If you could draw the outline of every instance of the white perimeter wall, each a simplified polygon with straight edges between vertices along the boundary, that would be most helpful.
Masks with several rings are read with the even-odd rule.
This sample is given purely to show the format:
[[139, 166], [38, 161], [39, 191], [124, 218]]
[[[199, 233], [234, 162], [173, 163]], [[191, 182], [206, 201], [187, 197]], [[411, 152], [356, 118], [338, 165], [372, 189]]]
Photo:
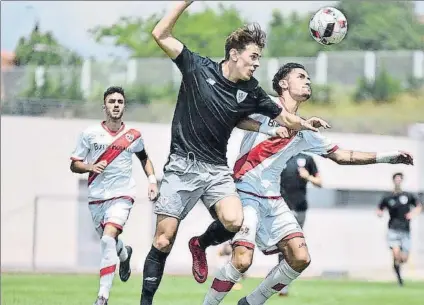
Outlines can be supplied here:
[[[2, 268], [28, 269], [34, 261], [38, 268], [81, 269], [81, 248], [90, 248], [86, 255], [98, 255], [97, 241], [92, 231], [86, 233], [91, 237], [82, 242], [78, 227], [91, 221], [84, 202], [78, 202], [78, 180], [82, 177], [69, 171], [69, 156], [74, 147], [78, 133], [89, 125], [99, 123], [91, 120], [59, 120], [46, 118], [10, 117], [1, 116], [1, 248]], [[391, 276], [391, 263], [385, 240], [387, 218], [381, 220], [376, 217], [373, 210], [310, 209], [305, 230], [313, 261], [305, 275], [319, 274], [325, 270], [347, 271], [356, 276]], [[405, 189], [413, 191], [423, 190], [423, 143], [408, 138], [365, 135], [328, 133], [329, 137], [341, 147], [369, 151], [381, 151], [399, 149], [408, 150], [416, 156], [416, 166], [388, 165], [362, 166], [340, 166], [321, 158], [316, 158], [326, 188], [376, 190], [389, 190], [391, 186], [391, 174], [396, 171], [402, 171], [405, 175]], [[154, 223], [151, 204], [146, 199], [145, 191], [147, 186], [143, 171], [137, 162], [134, 168], [134, 175], [138, 185], [138, 199], [124, 233], [125, 240], [133, 245], [135, 250], [136, 267], [141, 269], [150, 246]], [[187, 242], [191, 235], [202, 232], [212, 220], [202, 205], [198, 205], [183, 223], [173, 251], [167, 263], [167, 272], [178, 273], [189, 273], [191, 268]], [[141, 130], [149, 154], [160, 177], [169, 151], [170, 135], [170, 125], [131, 123]], [[424, 277], [424, 247], [418, 243], [424, 239], [424, 221], [422, 216], [413, 222], [413, 237], [415, 245], [408, 271], [412, 275]], [[277, 260], [276, 256], [266, 257], [257, 253], [252, 273], [264, 275]], [[34, 215], [33, 204], [35, 196], [40, 196], [36, 230], [35, 260], [33, 256], [33, 223]], [[241, 134], [236, 132], [229, 144], [229, 162], [233, 164]], [[209, 253], [210, 264], [213, 269], [220, 263], [215, 254], [216, 249], [210, 248]]]

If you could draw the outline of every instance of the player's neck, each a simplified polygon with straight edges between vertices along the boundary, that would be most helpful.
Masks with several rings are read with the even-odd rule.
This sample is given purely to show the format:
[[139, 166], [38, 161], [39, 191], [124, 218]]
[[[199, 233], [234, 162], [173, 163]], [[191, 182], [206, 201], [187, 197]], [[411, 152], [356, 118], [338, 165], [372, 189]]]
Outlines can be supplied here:
[[117, 120], [113, 120], [109, 118], [107, 118], [104, 124], [109, 130], [115, 132], [119, 130], [122, 126], [122, 124], [123, 124], [121, 119]]
[[279, 100], [282, 105], [287, 112], [294, 114], [297, 112], [300, 103], [289, 97], [287, 97], [279, 96]]
[[395, 193], [393, 194], [401, 193], [402, 191], [403, 190], [399, 187], [395, 187], [393, 192]]
[[222, 73], [225, 78], [230, 81], [234, 83], [237, 83], [240, 79], [236, 70], [231, 68], [230, 61], [224, 61], [222, 64]]

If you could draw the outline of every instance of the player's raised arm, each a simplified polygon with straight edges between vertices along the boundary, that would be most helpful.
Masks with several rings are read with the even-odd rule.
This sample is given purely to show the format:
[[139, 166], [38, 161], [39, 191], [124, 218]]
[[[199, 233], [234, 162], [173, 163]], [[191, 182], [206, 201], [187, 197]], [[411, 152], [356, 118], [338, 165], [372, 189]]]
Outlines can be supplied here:
[[284, 127], [278, 127], [270, 126], [266, 123], [261, 123], [251, 118], [245, 118], [238, 123], [237, 126], [240, 129], [249, 131], [258, 132], [274, 137], [289, 138], [290, 134], [288, 129]]
[[178, 18], [184, 11], [193, 1], [178, 1], [173, 9], [162, 18], [152, 31], [152, 35], [156, 42], [169, 57], [174, 60], [182, 52], [183, 48], [183, 44], [178, 40], [172, 36], [172, 31]]
[[349, 150], [338, 149], [327, 156], [331, 160], [341, 165], [363, 165], [380, 163], [399, 164], [413, 165], [413, 159], [412, 155], [406, 152], [402, 151], [385, 152], [381, 153], [371, 152], [364, 152]]

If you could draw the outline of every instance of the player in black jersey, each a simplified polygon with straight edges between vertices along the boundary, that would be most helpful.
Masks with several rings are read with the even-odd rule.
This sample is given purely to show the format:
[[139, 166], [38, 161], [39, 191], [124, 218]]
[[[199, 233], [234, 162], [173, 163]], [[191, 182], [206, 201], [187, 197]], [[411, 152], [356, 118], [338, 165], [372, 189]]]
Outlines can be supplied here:
[[[160, 195], [154, 210], [158, 217], [153, 244], [144, 264], [141, 305], [151, 305], [156, 291], [162, 278], [165, 262], [174, 242], [180, 222], [200, 199], [216, 218], [209, 236], [213, 243], [218, 244], [231, 238], [240, 228], [243, 221], [243, 209], [226, 160], [227, 143], [234, 126], [275, 135], [277, 128], [281, 131], [284, 128], [263, 126], [254, 121], [245, 121], [250, 114], [261, 113], [275, 120], [281, 125], [294, 130], [310, 130], [317, 131], [318, 127], [328, 128], [329, 124], [318, 118], [312, 118], [306, 121], [281, 109], [266, 93], [252, 76], [259, 65], [262, 50], [265, 44], [265, 34], [258, 25], [245, 26], [228, 35], [225, 45], [225, 59], [220, 64], [190, 51], [184, 44], [172, 36], [172, 30], [178, 18], [191, 3], [190, 1], [180, 1], [155, 27], [152, 34], [157, 43], [174, 62], [182, 73], [182, 81], [172, 124], [172, 134], [169, 160], [164, 168], [164, 175], [160, 189]], [[206, 280], [207, 268], [200, 268], [195, 263], [194, 270], [199, 282]], [[311, 86], [303, 86], [302, 91], [306, 96], [311, 94]], [[192, 252], [200, 248], [197, 240], [190, 243]]]
[[389, 211], [390, 219], [388, 225], [388, 231], [387, 235], [388, 243], [393, 255], [393, 265], [398, 281], [399, 285], [403, 286], [403, 281], [400, 270], [402, 264], [407, 262], [410, 248], [410, 220], [421, 213], [422, 205], [413, 194], [402, 191], [401, 185], [403, 180], [403, 173], [395, 173], [393, 176], [394, 189], [392, 194], [383, 197], [378, 207], [377, 215], [381, 217], [385, 209]]

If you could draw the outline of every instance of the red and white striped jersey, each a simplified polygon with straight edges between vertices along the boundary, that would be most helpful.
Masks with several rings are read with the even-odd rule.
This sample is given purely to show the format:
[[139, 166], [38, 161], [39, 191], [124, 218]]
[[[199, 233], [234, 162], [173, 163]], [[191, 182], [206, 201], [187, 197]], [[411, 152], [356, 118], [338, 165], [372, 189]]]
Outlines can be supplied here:
[[71, 160], [83, 161], [89, 164], [95, 164], [102, 160], [107, 161], [107, 166], [103, 172], [99, 175], [90, 173], [88, 180], [88, 189], [89, 193], [88, 198], [89, 202], [101, 200], [106, 200], [122, 196], [134, 198], [136, 193], [135, 182], [132, 176], [132, 159], [133, 153], [144, 150], [144, 144], [140, 132], [124, 124], [117, 132], [111, 132], [103, 122], [89, 127], [80, 134], [76, 147], [71, 156]]
[[[280, 197], [280, 175], [289, 159], [301, 152], [308, 152], [324, 156], [338, 150], [337, 146], [319, 132], [307, 131], [300, 131], [290, 138], [284, 139], [277, 137], [271, 137], [265, 134], [254, 132], [246, 132], [241, 143], [240, 152], [234, 167], [234, 177], [236, 184], [238, 190], [245, 192], [254, 194], [260, 197]], [[250, 117], [262, 123], [267, 123], [271, 126], [278, 126], [277, 122], [260, 114], [255, 114]]]

